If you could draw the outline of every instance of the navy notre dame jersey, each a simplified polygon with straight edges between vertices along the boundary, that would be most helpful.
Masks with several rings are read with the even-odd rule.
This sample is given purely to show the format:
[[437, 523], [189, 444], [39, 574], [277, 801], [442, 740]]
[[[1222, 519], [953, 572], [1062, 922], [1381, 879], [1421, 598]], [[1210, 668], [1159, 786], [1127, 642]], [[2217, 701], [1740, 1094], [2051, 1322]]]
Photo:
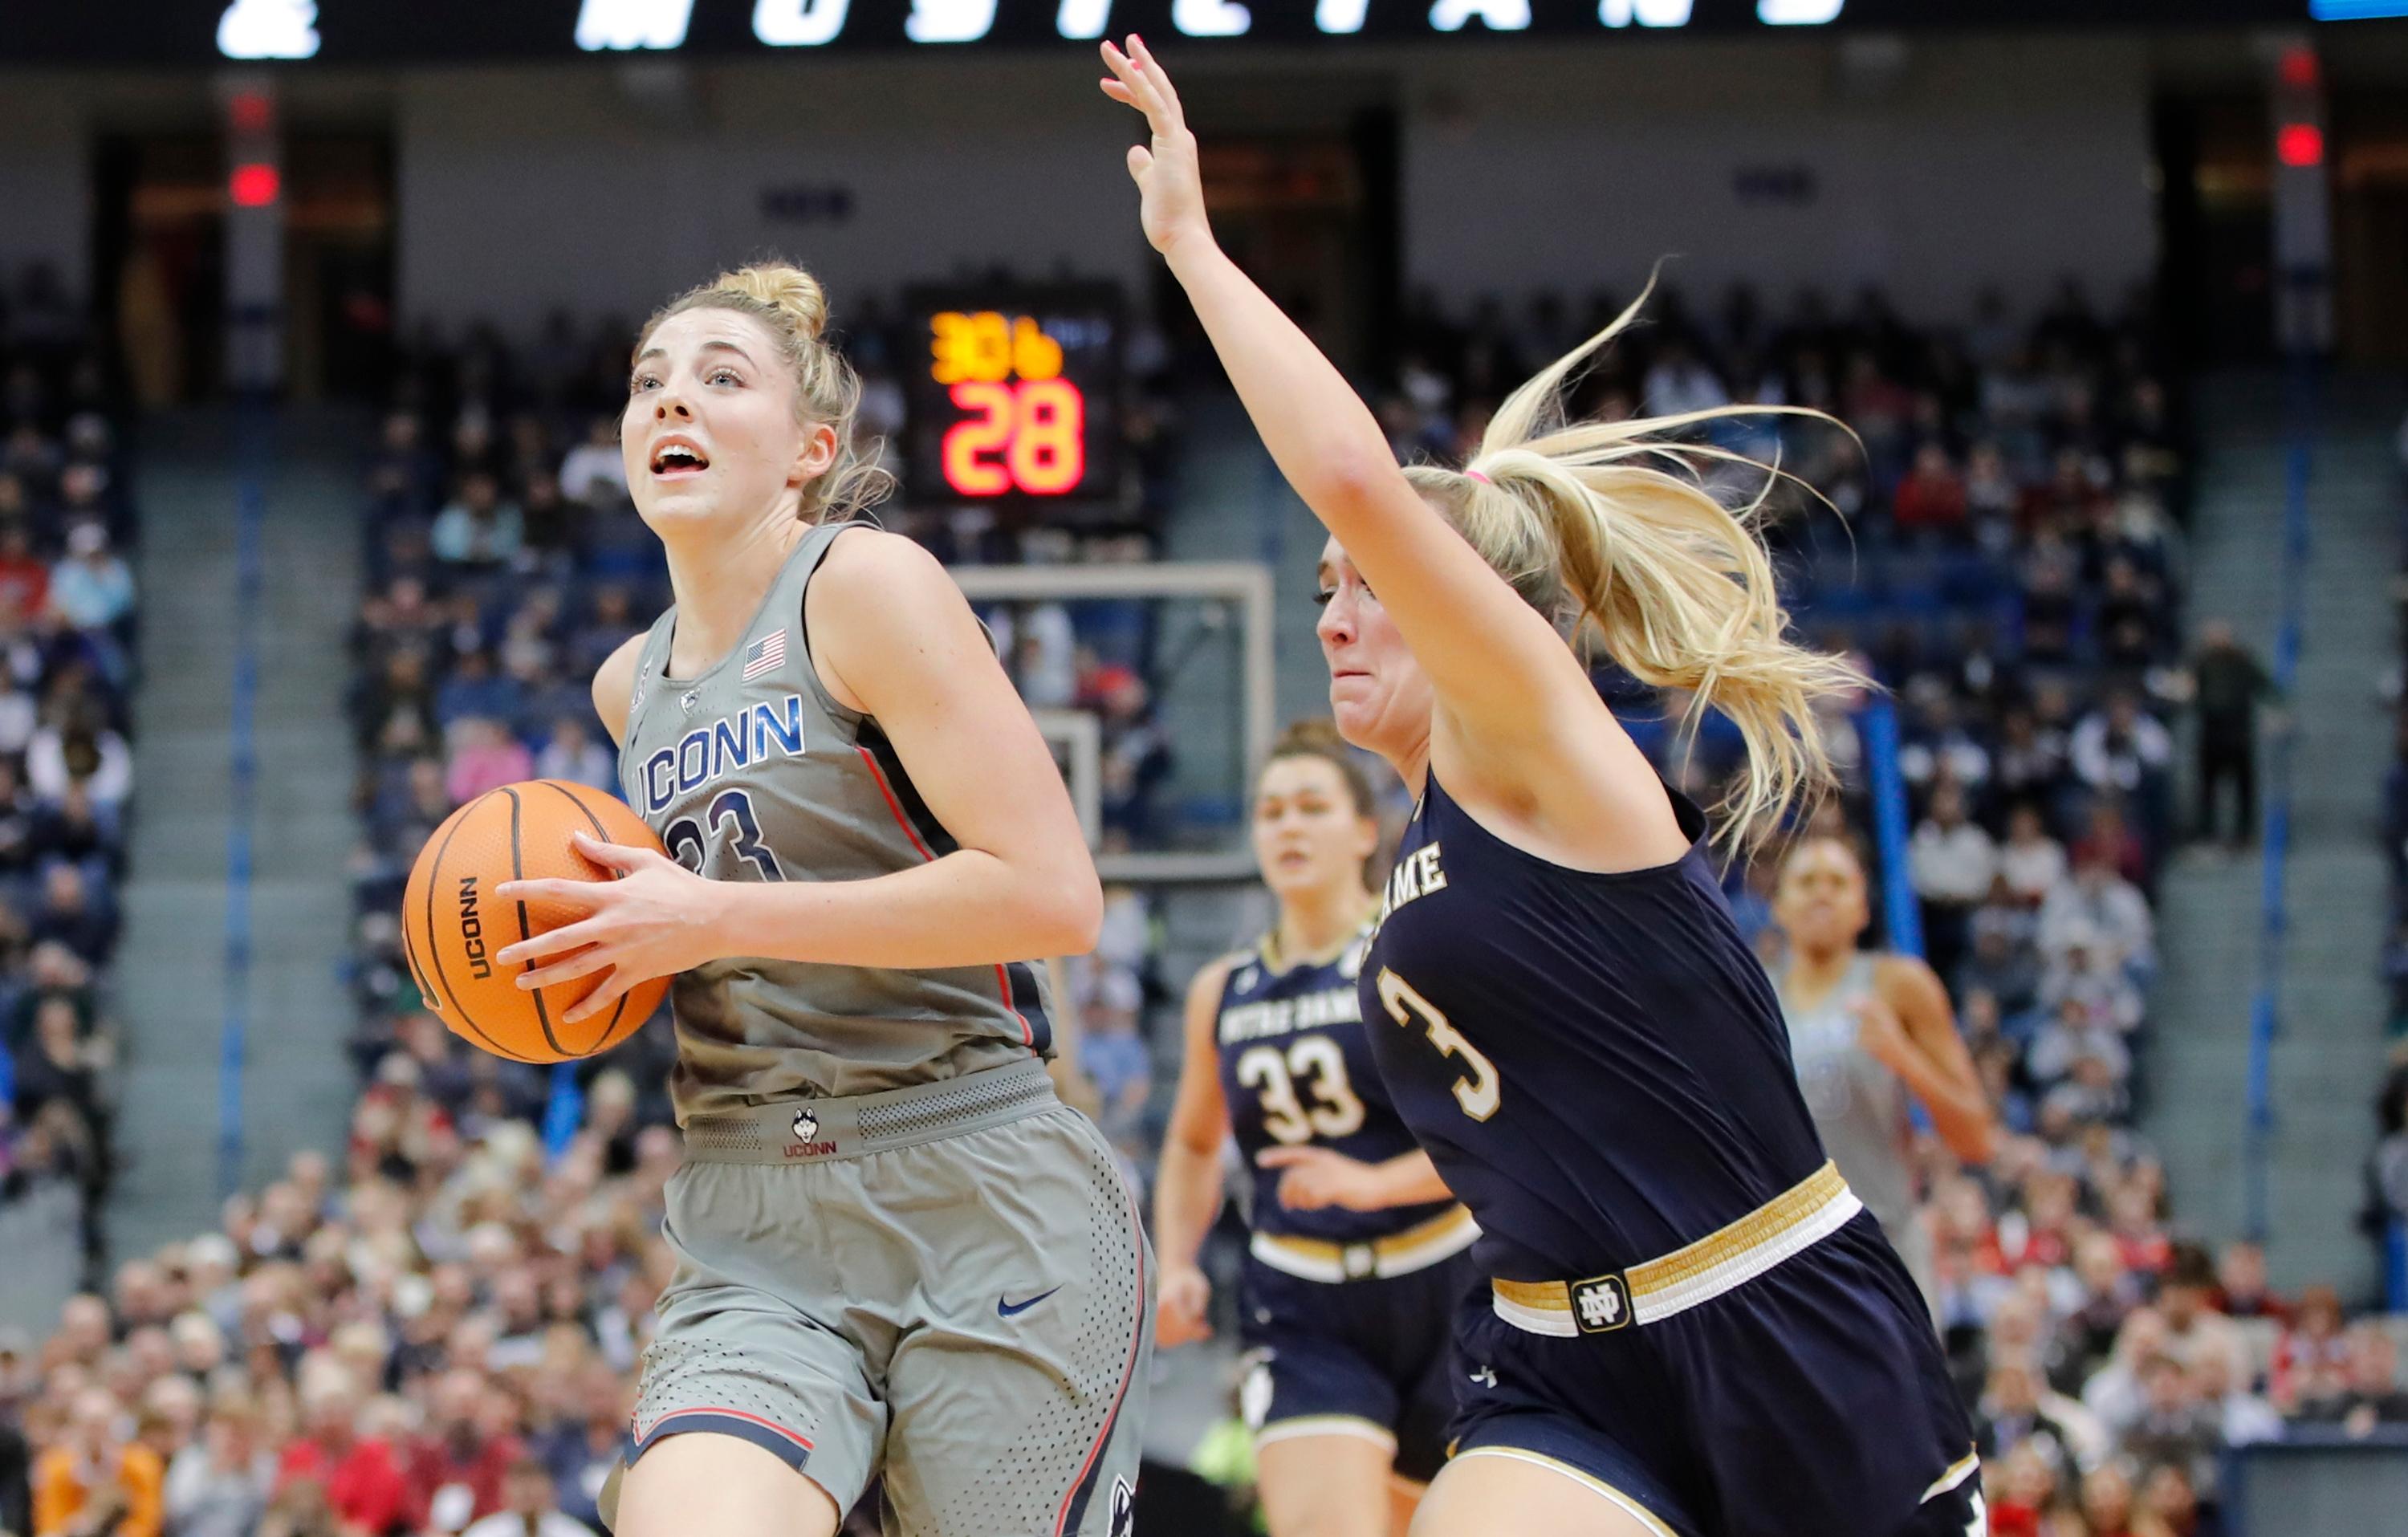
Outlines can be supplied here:
[[1514, 848], [1480, 827], [1432, 778], [1402, 841], [1358, 987], [1381, 1077], [1408, 1126], [1484, 1228], [1476, 1254], [1490, 1275], [1536, 1279], [1591, 1276], [1666, 1255], [1745, 1215], [1816, 1171], [1825, 1158], [1798, 1087], [1777, 997], [1732, 919], [1699, 841], [1705, 818], [1684, 796], [1671, 798], [1692, 850], [1673, 865], [1620, 874], [1577, 872]]
[[1277, 1199], [1279, 1170], [1257, 1167], [1255, 1156], [1269, 1147], [1312, 1144], [1370, 1164], [1413, 1151], [1415, 1144], [1380, 1079], [1365, 1041], [1356, 982], [1369, 935], [1353, 941], [1335, 962], [1283, 964], [1273, 935], [1234, 966], [1224, 986], [1216, 1025], [1220, 1077], [1233, 1131], [1254, 1183], [1250, 1225], [1258, 1232], [1352, 1244], [1402, 1231], [1451, 1208], [1447, 1200], [1367, 1212], [1330, 1208], [1307, 1212], [1287, 1210]]

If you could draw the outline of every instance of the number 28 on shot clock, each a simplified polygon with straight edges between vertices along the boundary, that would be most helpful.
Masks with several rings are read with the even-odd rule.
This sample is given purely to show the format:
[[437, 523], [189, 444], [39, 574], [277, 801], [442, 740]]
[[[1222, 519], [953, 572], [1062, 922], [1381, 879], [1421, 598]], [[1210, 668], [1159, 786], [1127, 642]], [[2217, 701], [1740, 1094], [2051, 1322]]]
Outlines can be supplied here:
[[922, 290], [913, 296], [925, 348], [911, 381], [910, 457], [914, 488], [965, 501], [1100, 496], [1111, 490], [1117, 304], [1108, 290], [962, 293]]

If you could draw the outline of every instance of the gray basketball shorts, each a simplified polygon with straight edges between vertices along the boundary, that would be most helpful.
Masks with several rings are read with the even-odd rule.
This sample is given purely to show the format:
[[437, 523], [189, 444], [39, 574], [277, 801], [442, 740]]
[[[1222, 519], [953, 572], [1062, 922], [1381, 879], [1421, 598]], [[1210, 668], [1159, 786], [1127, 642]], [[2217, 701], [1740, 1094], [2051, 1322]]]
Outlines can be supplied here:
[[667, 1185], [665, 1232], [681, 1263], [660, 1303], [657, 1337], [645, 1355], [628, 1462], [670, 1435], [706, 1431], [735, 1436], [769, 1450], [822, 1487], [844, 1511], [883, 1472], [887, 1532], [918, 1537], [1124, 1537], [1130, 1531], [1153, 1328], [1153, 1263], [1134, 1197], [1098, 1130], [1055, 1099], [1041, 1062], [853, 1099], [790, 1101], [687, 1126], [687, 1160]]

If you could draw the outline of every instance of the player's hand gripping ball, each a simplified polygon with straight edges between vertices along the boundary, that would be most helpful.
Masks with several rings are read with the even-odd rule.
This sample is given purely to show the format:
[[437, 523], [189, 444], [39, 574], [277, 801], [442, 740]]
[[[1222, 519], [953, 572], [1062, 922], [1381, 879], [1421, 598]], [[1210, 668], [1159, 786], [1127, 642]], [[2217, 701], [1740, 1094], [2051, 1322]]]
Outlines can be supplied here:
[[[611, 883], [617, 871], [582, 850], [608, 844], [668, 861], [655, 834], [633, 811], [609, 794], [585, 785], [542, 779], [497, 788], [463, 805], [432, 834], [413, 867], [404, 901], [403, 928], [407, 959], [425, 1003], [455, 1033], [500, 1056], [536, 1064], [589, 1056], [619, 1044], [653, 1014], [669, 984], [669, 971], [622, 984], [608, 966], [527, 990], [518, 981], [535, 966], [503, 960], [503, 948], [576, 923], [589, 914], [591, 904], [575, 900], [574, 883]], [[503, 887], [518, 882], [538, 883], [532, 892], [506, 892]]]

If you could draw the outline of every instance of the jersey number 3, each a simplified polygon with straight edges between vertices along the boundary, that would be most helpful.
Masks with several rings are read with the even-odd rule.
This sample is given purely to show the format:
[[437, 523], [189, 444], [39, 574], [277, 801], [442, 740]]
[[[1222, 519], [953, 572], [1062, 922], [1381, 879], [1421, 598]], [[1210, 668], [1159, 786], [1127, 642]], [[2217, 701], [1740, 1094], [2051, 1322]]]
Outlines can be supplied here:
[[[1315, 1035], [1297, 1040], [1284, 1050], [1267, 1044], [1253, 1046], [1238, 1057], [1234, 1071], [1240, 1084], [1258, 1089], [1266, 1131], [1283, 1144], [1299, 1144], [1317, 1135], [1337, 1140], [1361, 1128], [1366, 1115], [1364, 1105], [1350, 1085], [1341, 1047], [1328, 1037]], [[1310, 1109], [1301, 1103], [1295, 1085], [1309, 1075], [1315, 1103]]]
[[762, 841], [759, 824], [747, 791], [731, 787], [713, 798], [701, 821], [688, 816], [672, 823], [665, 831], [664, 843], [671, 858], [696, 874], [703, 873], [709, 835], [733, 827], [732, 848], [737, 855], [754, 867], [762, 880], [781, 881], [785, 879], [773, 852]]
[[1453, 1095], [1465, 1114], [1483, 1123], [1496, 1113], [1501, 1102], [1501, 1080], [1494, 1066], [1440, 1011], [1394, 971], [1383, 968], [1377, 978], [1377, 990], [1386, 1012], [1397, 1024], [1410, 1027], [1418, 1022], [1441, 1056], [1457, 1059], [1468, 1071], [1453, 1085]]

